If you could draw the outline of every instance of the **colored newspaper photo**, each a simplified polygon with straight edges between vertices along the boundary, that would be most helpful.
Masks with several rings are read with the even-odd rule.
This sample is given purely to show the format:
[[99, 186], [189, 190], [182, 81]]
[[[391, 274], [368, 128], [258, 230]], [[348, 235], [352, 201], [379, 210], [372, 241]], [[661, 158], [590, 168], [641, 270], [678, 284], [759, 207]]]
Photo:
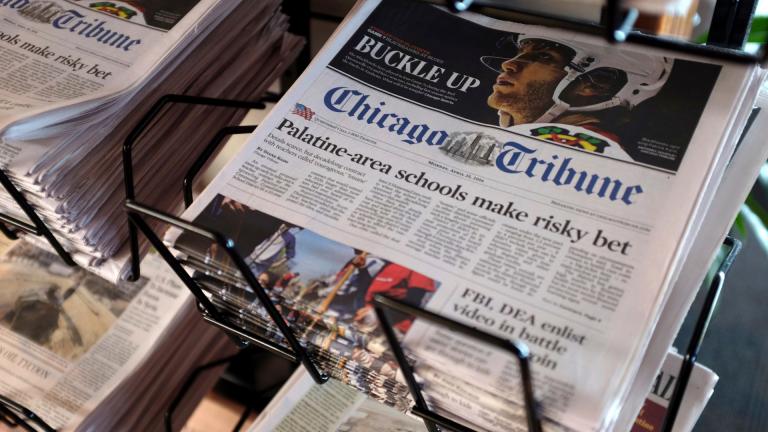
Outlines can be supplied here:
[[[619, 51], [613, 47], [536, 32], [510, 32], [486, 27], [418, 2], [393, 3], [374, 12], [330, 63], [330, 68], [359, 82], [471, 123], [508, 130], [517, 134], [620, 160], [676, 171], [686, 151], [721, 69], [719, 65], [666, 57], [659, 54]], [[502, 142], [474, 130], [452, 131], [447, 135], [400, 116], [389, 107], [352, 85], [328, 94], [329, 109], [408, 137], [412, 145], [426, 144], [439, 147], [458, 160], [483, 164], [491, 163], [502, 149]], [[412, 25], [401, 16], [421, 16], [421, 25]], [[444, 29], [438, 38], [433, 36], [436, 28]]]
[[107, 1], [79, 0], [66, 0], [71, 3], [136, 24], [163, 31], [170, 30], [178, 22], [197, 4], [200, 0], [155, 0], [151, 1], [141, 0]]
[[69, 267], [62, 263], [59, 256], [26, 243], [20, 243], [0, 259], [0, 315], [0, 325], [52, 352], [70, 361], [76, 360], [90, 349], [115, 323], [132, 300], [146, 285], [148, 279], [141, 279], [135, 283], [123, 283], [115, 285], [82, 269]]

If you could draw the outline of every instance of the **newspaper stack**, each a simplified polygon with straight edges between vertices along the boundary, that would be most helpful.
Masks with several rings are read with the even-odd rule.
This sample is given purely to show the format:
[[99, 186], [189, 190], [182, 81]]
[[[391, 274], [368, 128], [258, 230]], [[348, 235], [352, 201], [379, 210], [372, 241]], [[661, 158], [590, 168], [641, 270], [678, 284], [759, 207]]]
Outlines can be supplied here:
[[[317, 432], [422, 432], [426, 429], [423, 421], [417, 417], [405, 415], [389, 407], [384, 406], [356, 391], [333, 381], [329, 385], [317, 386], [303, 369], [298, 369], [250, 427], [249, 432], [302, 432], [311, 430]], [[682, 360], [681, 356], [675, 352], [670, 352], [645, 399], [645, 403], [630, 432], [650, 432], [662, 430], [667, 408]], [[695, 364], [684, 399], [675, 423], [674, 432], [690, 432], [708, 401], [719, 377], [704, 366]]]
[[[300, 38], [287, 34], [287, 17], [279, 12], [279, 0], [252, 2], [208, 0], [177, 2], [156, 2], [145, 7], [113, 6], [104, 2], [58, 1], [38, 2], [6, 2], [0, 5], [0, 51], [4, 73], [0, 80], [0, 164], [37, 210], [57, 237], [78, 263], [113, 281], [127, 272], [127, 224], [123, 206], [125, 198], [121, 153], [123, 141], [140, 119], [161, 96], [171, 93], [255, 101], [295, 58], [302, 45]], [[183, 173], [220, 128], [240, 122], [245, 110], [222, 109], [214, 110], [186, 106], [165, 111], [134, 146], [133, 161], [137, 199], [167, 211], [176, 211], [181, 201], [180, 185]], [[18, 205], [3, 194], [0, 211], [25, 220]]]
[[[229, 355], [234, 349], [231, 342], [201, 320], [186, 288], [177, 280], [159, 257], [150, 254], [143, 262], [144, 276], [136, 283], [115, 285], [88, 272], [63, 265], [57, 255], [21, 241], [16, 243], [0, 256], [0, 336], [3, 354], [0, 358], [0, 368], [3, 372], [0, 393], [33, 411], [56, 430], [160, 430], [163, 424], [163, 415], [193, 368], [210, 361]], [[175, 413], [174, 425], [181, 426], [216, 378], [216, 373], [204, 376], [188, 392]], [[195, 338], [186, 337], [192, 331]]]
[[[404, 0], [360, 1], [308, 69], [269, 114], [238, 155], [220, 173], [183, 216], [228, 236], [299, 338], [309, 347], [323, 371], [399, 409], [411, 404], [371, 304], [377, 293], [395, 298], [499, 336], [524, 342], [530, 347], [534, 386], [547, 430], [629, 430], [705, 272], [766, 154], [755, 132], [735, 151], [764, 75], [757, 67], [631, 44], [608, 45], [603, 39], [569, 31], [504, 22], [470, 14], [454, 14], [435, 6]], [[393, 315], [390, 319], [413, 365], [428, 404], [436, 411], [476, 430], [526, 430], [517, 363], [508, 353], [411, 317]], [[217, 247], [189, 233], [172, 230], [167, 237], [232, 323], [276, 341], [282, 341], [247, 284]]]

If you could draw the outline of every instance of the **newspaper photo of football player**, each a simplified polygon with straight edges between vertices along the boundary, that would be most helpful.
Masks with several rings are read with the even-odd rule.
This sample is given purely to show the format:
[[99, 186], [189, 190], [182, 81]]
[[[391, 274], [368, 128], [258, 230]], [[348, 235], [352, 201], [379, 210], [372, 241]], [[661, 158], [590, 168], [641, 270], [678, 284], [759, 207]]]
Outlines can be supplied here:
[[656, 95], [666, 82], [672, 68], [672, 60], [664, 57], [640, 54], [600, 56], [593, 46], [540, 37], [521, 35], [511, 35], [502, 39], [498, 45], [509, 47], [510, 57], [482, 56], [481, 61], [485, 66], [498, 74], [487, 101], [489, 107], [497, 110], [500, 126], [505, 127], [528, 123], [553, 123], [582, 126], [619, 142], [618, 136], [609, 130], [627, 123], [630, 110], [644, 101]]
[[[626, 44], [607, 47], [593, 38], [582, 36], [556, 36], [531, 26], [519, 32], [507, 32], [457, 17], [437, 7], [416, 2], [392, 0], [376, 10], [329, 64], [332, 69], [379, 89], [452, 116], [459, 120], [492, 127], [495, 131], [472, 128], [449, 130], [439, 148], [449, 158], [473, 165], [491, 165], [502, 144], [516, 136], [524, 136], [593, 155], [673, 172], [678, 169], [720, 73], [720, 65], [649, 52]], [[419, 77], [419, 85], [393, 81], [383, 71], [395, 68]], [[403, 16], [418, 16], [423, 25], [404, 25]], [[416, 54], [407, 48], [415, 43], [420, 48]]]

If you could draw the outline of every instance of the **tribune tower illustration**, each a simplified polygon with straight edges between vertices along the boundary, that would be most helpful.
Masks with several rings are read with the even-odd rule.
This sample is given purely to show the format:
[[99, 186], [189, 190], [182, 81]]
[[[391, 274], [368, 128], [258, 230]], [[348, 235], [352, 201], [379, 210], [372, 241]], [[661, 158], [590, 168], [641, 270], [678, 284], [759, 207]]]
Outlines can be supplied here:
[[483, 165], [491, 165], [500, 151], [501, 143], [493, 137], [479, 132], [457, 132], [451, 134], [440, 149], [452, 158], [467, 163]]

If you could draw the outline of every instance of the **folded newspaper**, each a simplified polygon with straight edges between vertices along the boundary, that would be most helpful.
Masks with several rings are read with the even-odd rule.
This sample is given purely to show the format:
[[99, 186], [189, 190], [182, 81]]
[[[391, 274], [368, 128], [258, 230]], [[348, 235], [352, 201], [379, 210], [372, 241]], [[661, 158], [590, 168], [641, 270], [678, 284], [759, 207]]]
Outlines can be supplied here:
[[[667, 412], [667, 408], [676, 384], [683, 358], [677, 352], [670, 352], [657, 376], [630, 432], [650, 432], [662, 430], [663, 425]], [[700, 364], [696, 364], [693, 370], [673, 428], [673, 432], [688, 432], [692, 430], [713, 392], [719, 377], [708, 368]]]
[[[121, 148], [133, 127], [161, 96], [171, 93], [256, 101], [289, 65], [302, 47], [301, 39], [287, 33], [288, 19], [280, 11], [280, 0], [253, 2], [211, 0], [161, 1], [140, 4], [53, 0], [0, 1], [0, 164], [77, 263], [113, 281], [128, 274], [127, 222], [123, 208], [125, 197]], [[186, 106], [165, 110], [138, 141], [133, 152], [133, 175], [138, 200], [168, 211], [177, 211], [182, 199], [179, 189], [185, 172], [220, 128], [240, 122], [246, 110], [221, 109], [209, 110]], [[2, 191], [0, 198], [0, 212], [26, 220], [18, 205]]]
[[[421, 419], [404, 414], [385, 406], [346, 386], [332, 381], [327, 385], [317, 386], [306, 371], [298, 369], [250, 427], [249, 432], [303, 432], [307, 431], [322, 432], [424, 432], [425, 426]], [[682, 359], [676, 352], [670, 352], [647, 397], [643, 408], [637, 417], [631, 432], [649, 432], [661, 430]], [[712, 371], [697, 363], [693, 370], [686, 394], [675, 423], [674, 432], [690, 432], [711, 395], [718, 378]]]
[[[535, 392], [549, 430], [614, 430], [625, 408], [636, 413], [671, 342], [654, 335], [669, 297], [684, 305], [699, 270], [682, 273], [685, 263], [710, 259], [722, 236], [706, 236], [698, 249], [691, 249], [750, 112], [763, 76], [757, 67], [631, 44], [609, 45], [599, 38], [563, 30], [500, 21], [471, 14], [456, 15], [433, 5], [403, 0], [360, 1], [322, 51], [247, 142], [183, 216], [231, 237], [248, 265], [301, 340], [315, 353], [316, 361], [328, 374], [402, 411], [412, 403], [373, 311], [372, 299], [380, 293], [507, 338], [520, 340], [530, 347]], [[429, 405], [443, 415], [479, 430], [526, 430], [516, 361], [503, 352], [408, 316], [392, 316], [393, 325], [412, 362]], [[240, 274], [217, 247], [193, 234], [172, 230], [167, 237], [232, 323], [279, 342], [283, 339]], [[713, 222], [719, 227], [731, 221], [736, 204]], [[686, 293], [671, 295], [681, 273], [685, 278]], [[734, 188], [745, 192], [751, 180], [741, 178]], [[646, 366], [640, 367], [647, 351], [653, 354]]]
[[[46, 423], [57, 430], [141, 430], [160, 429], [163, 417], [178, 389], [194, 367], [230, 353], [234, 348], [229, 341], [201, 320], [187, 290], [175, 277], [159, 257], [152, 255], [143, 261], [144, 275], [138, 282], [115, 285], [91, 273], [64, 265], [57, 255], [20, 241], [12, 245], [0, 241], [0, 249], [6, 249], [0, 259], [0, 394], [32, 410]], [[190, 414], [195, 403], [203, 396], [215, 375], [211, 375], [194, 386], [175, 413], [176, 424]], [[183, 337], [188, 332], [194, 332], [195, 338]]]

